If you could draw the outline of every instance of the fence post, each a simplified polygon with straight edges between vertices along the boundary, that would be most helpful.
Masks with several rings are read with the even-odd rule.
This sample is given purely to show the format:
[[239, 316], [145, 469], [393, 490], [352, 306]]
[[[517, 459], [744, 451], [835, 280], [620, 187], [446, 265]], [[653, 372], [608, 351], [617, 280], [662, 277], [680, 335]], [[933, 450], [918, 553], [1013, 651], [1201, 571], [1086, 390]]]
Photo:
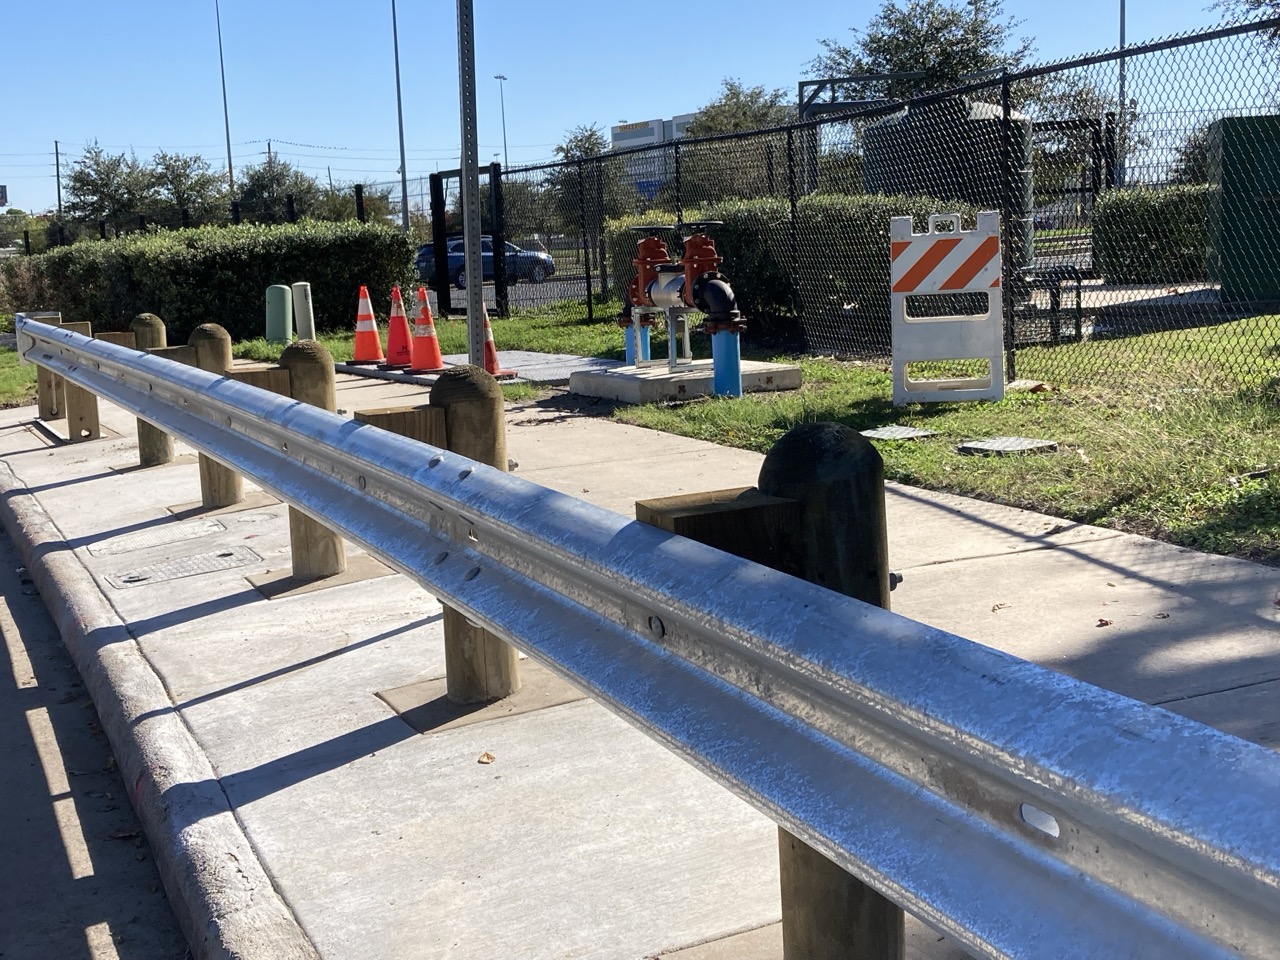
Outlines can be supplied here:
[[[242, 477], [236, 472], [201, 453], [199, 457], [199, 471], [203, 506], [210, 509], [231, 506], [244, 500]], [[195, 350], [196, 366], [204, 371], [224, 376], [232, 363], [231, 338], [227, 331], [218, 324], [209, 323], [198, 326], [189, 337], [188, 345]]]
[[286, 195], [286, 214], [287, 218], [290, 223], [297, 223], [297, 216], [295, 198], [294, 194], [290, 193]]
[[366, 214], [364, 196], [364, 188], [362, 184], [355, 184], [354, 191], [357, 220], [362, 223], [366, 222]]
[[145, 215], [139, 215], [138, 221], [139, 223], [139, 230], [145, 232], [147, 228], [147, 220]]
[[104, 240], [107, 239], [106, 222], [105, 220], [98, 220], [98, 226], [100, 239]]
[[507, 264], [505, 249], [506, 235], [505, 209], [501, 165], [494, 161], [489, 167], [489, 174], [493, 256], [495, 285], [495, 308], [498, 315], [504, 317], [509, 316], [509, 306]]
[[[1002, 119], [1001, 124], [1001, 152], [1003, 179], [1001, 186], [1002, 256], [1002, 272], [1004, 279], [1003, 314], [1002, 321], [1004, 330], [1006, 377], [1009, 381], [1016, 380], [1016, 355], [1015, 304], [1021, 298], [1022, 282], [1017, 266], [1023, 259], [1015, 248], [1027, 241], [1021, 234], [1020, 221], [1014, 210], [1014, 170], [1011, 91], [1008, 67], [1002, 68], [1001, 81]], [[1018, 229], [1013, 228], [1016, 221], [1020, 224]]]
[[[462, 366], [449, 369], [437, 379], [430, 392], [430, 406], [444, 408], [448, 448], [453, 452], [504, 471], [507, 467], [503, 394], [497, 381], [480, 367]], [[470, 623], [462, 613], [444, 606], [444, 622], [447, 695], [453, 702], [468, 703], [491, 701], [514, 693], [520, 689], [519, 661], [515, 649], [479, 626]]]
[[800, 293], [798, 239], [798, 194], [796, 174], [794, 131], [791, 127], [786, 130], [786, 151], [788, 186], [789, 214], [788, 234], [789, 254], [788, 270], [793, 296], [793, 310], [800, 316]]
[[29, 230], [25, 229], [23, 231], [23, 237], [24, 253], [29, 256], [31, 253], [31, 246]]
[[[326, 526], [291, 506], [288, 510], [293, 578], [300, 580], [314, 580], [336, 575], [346, 571], [345, 545], [341, 536]], [[333, 358], [326, 347], [316, 341], [304, 340], [292, 343], [283, 350], [278, 364], [289, 372], [291, 398], [300, 402], [307, 403], [332, 412], [336, 411], [335, 375]]]
[[596, 173], [597, 199], [597, 206], [598, 216], [593, 219], [596, 227], [599, 256], [598, 262], [600, 271], [601, 296], [606, 299], [609, 294], [609, 288], [607, 258], [607, 247], [605, 237], [604, 224], [605, 216], [603, 159], [597, 159], [594, 164]]
[[188, 207], [183, 207], [180, 212], [181, 218], [181, 228], [184, 230], [190, 229], [191, 225], [190, 211]]
[[239, 201], [231, 201], [231, 218], [234, 225], [241, 225], [241, 213]]
[[[137, 419], [137, 430], [140, 466], [145, 467], [161, 465], [171, 462], [174, 457], [174, 447], [172, 437], [142, 419]], [[163, 320], [153, 313], [142, 313], [133, 319], [131, 326], [137, 349], [145, 352], [157, 348], [167, 348], [167, 331]]]
[[448, 272], [447, 231], [447, 213], [445, 202], [442, 176], [438, 172], [429, 175], [431, 221], [434, 264], [434, 271], [432, 287], [437, 294], [437, 313], [446, 316], [451, 312], [450, 283]]
[[673, 147], [674, 163], [674, 191], [676, 203], [676, 226], [679, 227], [683, 222], [682, 172], [682, 156], [680, 143], [676, 141]]
[[579, 203], [579, 219], [582, 238], [582, 248], [586, 281], [586, 293], [587, 321], [593, 321], [593, 302], [590, 240], [587, 227], [585, 196], [586, 189], [585, 185], [584, 162], [579, 160], [577, 164]]
[[[889, 592], [882, 460], [872, 444], [851, 428], [835, 424], [812, 423], [796, 427], [773, 445], [761, 469], [758, 489], [727, 490], [637, 503], [637, 518], [876, 605], [887, 607]], [[780, 826], [779, 845], [784, 960], [903, 960], [905, 945], [904, 916], [901, 909]]]

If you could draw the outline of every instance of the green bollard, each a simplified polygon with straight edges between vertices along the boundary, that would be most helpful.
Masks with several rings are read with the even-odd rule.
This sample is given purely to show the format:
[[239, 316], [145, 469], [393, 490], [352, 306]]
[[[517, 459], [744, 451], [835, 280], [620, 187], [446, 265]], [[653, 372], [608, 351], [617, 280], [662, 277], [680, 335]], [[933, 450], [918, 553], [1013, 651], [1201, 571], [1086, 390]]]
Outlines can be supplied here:
[[278, 284], [266, 288], [266, 338], [269, 343], [291, 343], [293, 339], [293, 312], [292, 291], [289, 286]]

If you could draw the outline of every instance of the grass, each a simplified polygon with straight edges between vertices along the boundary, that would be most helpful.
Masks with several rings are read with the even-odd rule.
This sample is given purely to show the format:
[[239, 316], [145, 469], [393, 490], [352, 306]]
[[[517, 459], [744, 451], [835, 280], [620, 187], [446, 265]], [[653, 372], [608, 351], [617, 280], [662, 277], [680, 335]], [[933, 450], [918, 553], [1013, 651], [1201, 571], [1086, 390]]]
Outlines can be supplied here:
[[[935, 436], [916, 441], [877, 441], [889, 479], [1027, 508], [1068, 519], [1147, 535], [1206, 551], [1280, 565], [1280, 317], [1262, 316], [1215, 326], [1017, 351], [1018, 376], [1049, 381], [1053, 390], [1010, 394], [999, 403], [892, 406], [890, 374], [880, 365], [799, 357], [806, 385], [799, 391], [623, 408], [613, 414], [624, 422], [764, 452], [791, 427], [806, 421], [835, 421], [859, 429], [896, 423], [936, 430]], [[500, 348], [621, 359], [624, 333], [609, 319], [586, 323], [577, 303], [492, 321]], [[1040, 437], [1058, 441], [1057, 453], [988, 458], [960, 456], [954, 448], [963, 440], [1000, 435]], [[34, 398], [35, 366], [20, 367], [12, 349], [0, 351], [0, 405], [26, 404]], [[444, 353], [466, 353], [465, 321], [438, 320], [437, 325]], [[235, 355], [264, 361], [277, 359], [281, 348], [258, 340], [237, 344]], [[352, 334], [342, 333], [321, 338], [337, 359], [351, 359]], [[518, 384], [503, 387], [509, 401], [537, 397], [539, 388]], [[597, 317], [616, 316], [617, 303], [599, 306]], [[694, 337], [695, 354], [707, 356], [707, 339]], [[654, 356], [665, 353], [665, 341], [655, 333]]]

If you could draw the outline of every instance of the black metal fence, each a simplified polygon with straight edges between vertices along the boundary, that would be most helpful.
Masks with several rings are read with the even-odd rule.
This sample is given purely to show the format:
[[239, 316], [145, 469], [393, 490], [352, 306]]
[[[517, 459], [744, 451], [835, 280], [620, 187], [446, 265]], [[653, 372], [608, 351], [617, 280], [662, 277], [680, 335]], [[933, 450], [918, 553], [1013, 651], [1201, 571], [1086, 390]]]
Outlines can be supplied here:
[[[711, 231], [750, 319], [773, 330], [790, 330], [805, 352], [883, 359], [889, 352], [889, 219], [911, 214], [921, 229], [928, 213], [1000, 211], [1003, 224], [1005, 335], [1009, 375], [1081, 382], [1112, 382], [1137, 365], [1159, 366], [1173, 354], [1202, 351], [1195, 375], [1207, 381], [1259, 383], [1279, 375], [1276, 344], [1280, 335], [1280, 252], [1280, 20], [1271, 18], [1020, 71], [982, 77], [954, 90], [869, 106], [840, 106], [853, 89], [826, 84], [821, 119], [751, 134], [684, 140], [579, 161], [488, 172], [482, 190], [485, 232], [506, 255], [493, 257], [497, 306], [503, 310], [578, 303], [588, 318], [617, 308], [632, 277], [636, 225], [724, 221]], [[432, 176], [433, 234], [437, 248], [451, 236], [448, 196], [456, 195], [455, 173]], [[550, 255], [555, 269], [529, 272], [533, 253]], [[437, 276], [433, 282], [446, 303], [449, 283]], [[1209, 341], [1203, 330], [1234, 323]]]

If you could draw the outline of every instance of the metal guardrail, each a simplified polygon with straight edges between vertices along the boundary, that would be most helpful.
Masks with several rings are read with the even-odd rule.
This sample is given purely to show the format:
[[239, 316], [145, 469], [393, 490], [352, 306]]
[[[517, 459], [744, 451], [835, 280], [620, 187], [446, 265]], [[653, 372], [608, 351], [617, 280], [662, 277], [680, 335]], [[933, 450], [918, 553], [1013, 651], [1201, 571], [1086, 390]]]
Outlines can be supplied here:
[[177, 436], [352, 540], [569, 680], [910, 912], [979, 956], [1031, 958], [1275, 958], [1280, 951], [1280, 757], [1260, 747], [613, 513], [460, 457], [212, 374], [33, 321], [17, 315], [20, 354]]

